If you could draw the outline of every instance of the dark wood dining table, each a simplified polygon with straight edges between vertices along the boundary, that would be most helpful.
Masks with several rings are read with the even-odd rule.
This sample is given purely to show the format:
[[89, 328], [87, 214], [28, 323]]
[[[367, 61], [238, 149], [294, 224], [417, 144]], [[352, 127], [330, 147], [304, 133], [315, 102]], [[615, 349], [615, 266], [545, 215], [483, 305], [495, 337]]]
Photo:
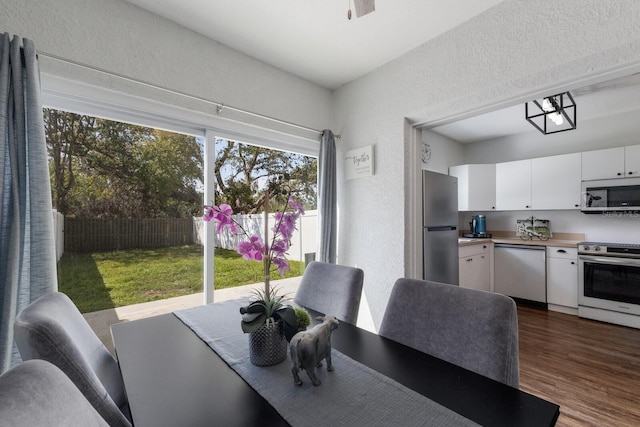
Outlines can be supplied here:
[[[222, 425], [227, 426], [284, 426], [289, 425], [271, 405], [253, 389], [186, 325], [172, 313], [111, 325], [111, 331], [135, 427], [188, 426]], [[483, 426], [554, 426], [559, 415], [559, 406], [537, 397], [426, 354], [342, 321], [332, 336], [332, 344], [334, 349], [400, 383], [439, 404]]]

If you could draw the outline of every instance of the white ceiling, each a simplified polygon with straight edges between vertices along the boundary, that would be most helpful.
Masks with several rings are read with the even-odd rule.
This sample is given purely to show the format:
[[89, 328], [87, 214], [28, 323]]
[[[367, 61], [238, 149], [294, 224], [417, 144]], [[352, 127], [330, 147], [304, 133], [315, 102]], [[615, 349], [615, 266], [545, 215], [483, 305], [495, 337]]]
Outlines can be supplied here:
[[[335, 89], [373, 70], [485, 11], [504, 0], [375, 0], [375, 11], [357, 19], [353, 0], [125, 0], [131, 3], [168, 19], [241, 52], [324, 87]], [[346, 19], [349, 8], [353, 11], [351, 20]]]
[[[370, 72], [498, 4], [504, 0], [375, 0], [375, 12], [356, 18], [354, 0], [125, 0], [131, 3], [199, 33], [229, 47], [324, 87], [335, 89]], [[629, 78], [619, 79], [571, 90], [577, 105], [578, 123], [619, 112], [640, 110], [640, 73]], [[457, 141], [467, 143], [527, 132], [538, 132], [524, 118], [524, 105], [520, 103], [512, 107], [443, 125], [430, 129]], [[640, 120], [624, 124], [635, 127], [628, 132], [639, 132]], [[352, 20], [346, 19], [349, 8], [353, 10]]]
[[[614, 115], [637, 111], [640, 118], [640, 72], [632, 75], [609, 80], [599, 83], [570, 90], [575, 101], [577, 114], [577, 124], [592, 120], [599, 120], [600, 127], [605, 127], [609, 124], [607, 120], [600, 120]], [[529, 132], [540, 132], [525, 120], [525, 105], [521, 103], [510, 107], [431, 128], [430, 130], [459, 142], [468, 143]], [[628, 133], [638, 133], [638, 121], [628, 121], [623, 125], [629, 127]], [[619, 122], [616, 122], [617, 132], [621, 131]], [[555, 93], [550, 93], [545, 96], [555, 95]]]

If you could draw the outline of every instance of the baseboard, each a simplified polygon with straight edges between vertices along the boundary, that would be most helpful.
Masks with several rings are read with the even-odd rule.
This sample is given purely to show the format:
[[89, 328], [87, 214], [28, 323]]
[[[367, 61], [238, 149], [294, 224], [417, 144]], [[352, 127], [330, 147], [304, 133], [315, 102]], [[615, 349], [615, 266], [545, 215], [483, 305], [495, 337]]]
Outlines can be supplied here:
[[640, 329], [640, 316], [624, 313], [615, 312], [607, 310], [594, 308], [583, 306], [579, 306], [578, 312], [580, 317], [626, 326], [638, 329]]
[[552, 304], [548, 303], [548, 310], [559, 312], [566, 314], [577, 316], [578, 316], [578, 309], [576, 308], [569, 307], [560, 305]]

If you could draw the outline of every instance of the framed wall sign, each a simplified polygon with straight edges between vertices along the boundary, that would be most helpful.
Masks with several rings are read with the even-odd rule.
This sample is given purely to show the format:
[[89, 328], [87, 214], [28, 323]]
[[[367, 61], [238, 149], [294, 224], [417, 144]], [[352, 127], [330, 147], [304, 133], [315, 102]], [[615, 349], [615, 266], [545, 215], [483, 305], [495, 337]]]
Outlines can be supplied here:
[[374, 175], [374, 145], [370, 145], [357, 149], [351, 150], [345, 153], [344, 163], [345, 173], [346, 180]]

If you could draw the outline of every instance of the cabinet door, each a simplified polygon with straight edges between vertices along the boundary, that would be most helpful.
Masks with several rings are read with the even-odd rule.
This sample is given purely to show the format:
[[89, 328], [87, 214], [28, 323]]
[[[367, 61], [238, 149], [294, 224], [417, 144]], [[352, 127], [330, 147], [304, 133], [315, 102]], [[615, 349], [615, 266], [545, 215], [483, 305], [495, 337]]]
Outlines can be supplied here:
[[591, 180], [615, 178], [620, 178], [624, 176], [625, 160], [625, 152], [624, 147], [582, 152], [582, 180]]
[[449, 168], [449, 175], [458, 177], [458, 211], [484, 211], [495, 210], [496, 188], [495, 164], [470, 164], [455, 166]]
[[472, 271], [471, 264], [473, 261], [473, 256], [459, 258], [459, 287], [470, 288], [472, 287], [472, 278], [473, 280], [471, 269]]
[[569, 154], [532, 159], [532, 191], [531, 204], [534, 209], [576, 209], [580, 208], [581, 186], [581, 153]]
[[554, 258], [547, 258], [547, 295], [548, 303], [574, 308], [578, 308], [578, 270], [577, 261], [572, 259]]
[[640, 176], [640, 145], [634, 145], [625, 147], [625, 176], [630, 177], [635, 177]]
[[524, 210], [531, 209], [531, 163], [531, 159], [516, 161], [500, 163], [496, 164], [496, 210]]
[[490, 262], [488, 254], [476, 254], [476, 255], [465, 257], [459, 259], [460, 277], [459, 286], [466, 288], [490, 291]]

